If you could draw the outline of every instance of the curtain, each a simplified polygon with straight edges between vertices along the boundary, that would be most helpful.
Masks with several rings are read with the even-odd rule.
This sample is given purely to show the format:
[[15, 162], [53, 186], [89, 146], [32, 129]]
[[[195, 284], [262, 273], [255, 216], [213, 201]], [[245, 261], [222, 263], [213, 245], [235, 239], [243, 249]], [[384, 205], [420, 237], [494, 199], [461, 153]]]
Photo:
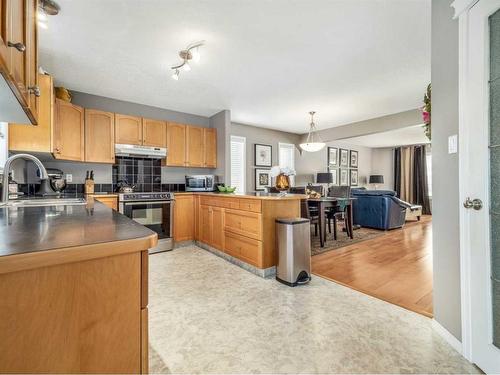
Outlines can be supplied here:
[[431, 214], [430, 203], [428, 193], [428, 184], [426, 160], [426, 150], [425, 146], [417, 146], [400, 147], [395, 149], [394, 158], [394, 188], [399, 198], [410, 203], [421, 205], [423, 214]]

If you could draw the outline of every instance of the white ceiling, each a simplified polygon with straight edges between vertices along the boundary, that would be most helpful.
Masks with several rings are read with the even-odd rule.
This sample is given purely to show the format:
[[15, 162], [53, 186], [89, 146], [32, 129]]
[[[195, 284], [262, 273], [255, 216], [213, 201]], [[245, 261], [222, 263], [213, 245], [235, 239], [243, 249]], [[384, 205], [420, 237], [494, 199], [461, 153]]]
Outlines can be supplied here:
[[[57, 0], [61, 7], [60, 15], [50, 18], [48, 30], [40, 30], [40, 60], [43, 67], [55, 76], [57, 83], [74, 90], [206, 116], [210, 116], [224, 109], [231, 109], [232, 121], [300, 133], [308, 131], [309, 110], [317, 110], [317, 126], [322, 129], [420, 107], [425, 88], [430, 80], [430, 0], [111, 0]], [[169, 66], [178, 62], [177, 52], [188, 44], [200, 40], [206, 40], [201, 62], [190, 72], [182, 73], [179, 81], [172, 81]]]
[[383, 148], [403, 146], [407, 145], [424, 144], [430, 143], [430, 142], [424, 133], [423, 125], [413, 126], [374, 134], [346, 139], [342, 140], [351, 144], [375, 148]]

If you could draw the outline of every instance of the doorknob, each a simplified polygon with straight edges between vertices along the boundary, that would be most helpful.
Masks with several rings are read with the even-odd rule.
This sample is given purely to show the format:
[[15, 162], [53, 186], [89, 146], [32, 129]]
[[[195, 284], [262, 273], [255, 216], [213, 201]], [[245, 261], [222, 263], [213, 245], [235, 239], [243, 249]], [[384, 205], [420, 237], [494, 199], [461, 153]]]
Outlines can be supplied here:
[[478, 210], [482, 209], [483, 205], [482, 201], [479, 199], [472, 199], [469, 197], [467, 197], [463, 204], [464, 207], [468, 209], [473, 208], [474, 210]]

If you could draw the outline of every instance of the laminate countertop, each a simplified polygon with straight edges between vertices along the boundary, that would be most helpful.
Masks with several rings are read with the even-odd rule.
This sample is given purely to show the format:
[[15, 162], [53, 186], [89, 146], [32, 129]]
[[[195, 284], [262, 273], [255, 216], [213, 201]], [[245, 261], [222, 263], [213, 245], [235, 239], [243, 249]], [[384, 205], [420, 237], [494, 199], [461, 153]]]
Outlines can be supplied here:
[[0, 273], [6, 272], [7, 263], [20, 263], [19, 257], [31, 259], [50, 253], [54, 255], [42, 262], [46, 265], [70, 261], [73, 256], [76, 261], [146, 249], [156, 246], [157, 236], [155, 232], [98, 202], [89, 202], [83, 205], [77, 205], [38, 207], [0, 207]]
[[174, 192], [174, 197], [178, 195], [192, 195], [211, 196], [215, 196], [225, 198], [261, 199], [264, 200], [297, 200], [306, 199], [308, 196], [301, 194], [288, 194], [281, 196], [276, 193], [266, 193], [262, 192], [250, 193], [230, 193], [208, 192]]

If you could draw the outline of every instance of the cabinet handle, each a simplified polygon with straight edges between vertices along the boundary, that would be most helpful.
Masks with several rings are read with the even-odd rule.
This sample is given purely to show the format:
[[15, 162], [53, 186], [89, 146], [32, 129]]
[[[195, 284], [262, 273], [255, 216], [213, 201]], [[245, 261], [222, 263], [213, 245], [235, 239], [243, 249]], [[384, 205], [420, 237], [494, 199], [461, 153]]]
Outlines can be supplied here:
[[40, 97], [41, 94], [39, 86], [33, 85], [35, 86], [30, 86], [28, 87], [28, 91], [36, 97]]
[[16, 43], [9, 42], [7, 43], [8, 47], [13, 47], [19, 51], [20, 52], [24, 52], [26, 50], [26, 46], [24, 44], [20, 42]]
[[57, 154], [60, 154], [61, 153], [60, 148], [56, 147], [55, 150]]

